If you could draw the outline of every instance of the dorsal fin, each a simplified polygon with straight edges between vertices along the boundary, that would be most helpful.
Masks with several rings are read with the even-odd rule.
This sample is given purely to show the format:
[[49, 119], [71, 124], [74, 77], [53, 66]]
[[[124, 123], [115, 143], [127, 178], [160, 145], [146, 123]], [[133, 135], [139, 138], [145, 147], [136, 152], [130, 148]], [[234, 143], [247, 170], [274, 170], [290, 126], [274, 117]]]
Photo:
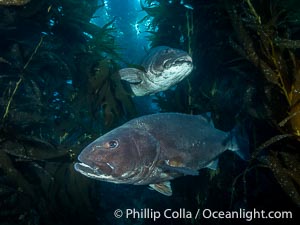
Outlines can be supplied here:
[[218, 163], [219, 159], [216, 159], [212, 161], [205, 167], [210, 169], [213, 170], [217, 170], [218, 166]]
[[211, 114], [210, 112], [206, 112], [208, 113], [204, 113], [200, 115], [198, 115], [198, 118], [208, 123], [213, 127], [215, 127], [212, 119]]

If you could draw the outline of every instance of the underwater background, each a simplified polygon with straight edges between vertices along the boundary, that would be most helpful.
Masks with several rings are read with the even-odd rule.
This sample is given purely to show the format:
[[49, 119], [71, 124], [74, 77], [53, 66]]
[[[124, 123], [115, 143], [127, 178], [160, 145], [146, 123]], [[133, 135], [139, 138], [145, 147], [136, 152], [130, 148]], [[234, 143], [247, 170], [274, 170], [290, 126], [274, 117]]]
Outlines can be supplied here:
[[[0, 0], [0, 225], [75, 224], [298, 224], [300, 209], [300, 2], [296, 0], [148, 0], [142, 1], [130, 0]], [[172, 181], [173, 196], [166, 197], [143, 186], [107, 183], [86, 178], [74, 170], [74, 165], [81, 150], [98, 137], [129, 120], [145, 114], [159, 112], [178, 112], [196, 115], [209, 112], [216, 128], [228, 132], [238, 125], [242, 125], [249, 139], [250, 159], [245, 161], [229, 151], [220, 156], [218, 170], [201, 169], [198, 176], [185, 176]], [[133, 97], [119, 75], [118, 70], [129, 65], [137, 65], [150, 48], [163, 45], [184, 50], [192, 56], [194, 68], [190, 75], [171, 89], [151, 96]], [[114, 212], [118, 209], [152, 210], [162, 212], [166, 209], [191, 211], [193, 215], [199, 210], [229, 211], [240, 210], [291, 211], [294, 218], [256, 219], [249, 221], [244, 219], [198, 218], [161, 218], [155, 221], [150, 218], [116, 218]]]

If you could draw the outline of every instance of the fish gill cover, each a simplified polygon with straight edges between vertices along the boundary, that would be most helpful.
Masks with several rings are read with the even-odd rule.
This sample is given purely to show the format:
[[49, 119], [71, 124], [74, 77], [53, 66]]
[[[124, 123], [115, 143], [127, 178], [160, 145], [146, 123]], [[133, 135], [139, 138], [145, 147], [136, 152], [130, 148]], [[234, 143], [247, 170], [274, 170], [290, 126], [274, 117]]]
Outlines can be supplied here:
[[[74, 171], [73, 166], [77, 155], [85, 146], [105, 132], [137, 115], [131, 95], [123, 85], [117, 72], [124, 64], [132, 63], [127, 57], [119, 55], [120, 49], [130, 47], [117, 45], [113, 18], [99, 27], [90, 22], [97, 9], [105, 7], [105, 2], [93, 0], [58, 0], [4, 1], [0, 3], [0, 120], [0, 222], [6, 224], [153, 224], [153, 220], [117, 219], [113, 217], [113, 210], [131, 208], [153, 208], [159, 210], [170, 208], [229, 210], [239, 209], [291, 210], [295, 218], [291, 220], [272, 220], [274, 224], [295, 224], [300, 202], [300, 169], [299, 165], [300, 115], [299, 110], [300, 90], [299, 37], [300, 6], [298, 1], [260, 0], [185, 0], [145, 0], [142, 4], [142, 10], [148, 14], [138, 22], [151, 21], [147, 34], [152, 47], [165, 45], [187, 51], [193, 58], [194, 70], [188, 77], [174, 87], [153, 97], [161, 112], [180, 112], [194, 115], [209, 111], [216, 127], [227, 132], [238, 124], [244, 127], [250, 142], [251, 159], [245, 162], [229, 152], [220, 157], [219, 169], [215, 171], [201, 170], [199, 176], [182, 178], [172, 183], [176, 194], [168, 199], [145, 188], [108, 184], [87, 179]], [[216, 220], [173, 219], [172, 224], [215, 224]], [[247, 221], [235, 220], [217, 220], [219, 224], [241, 224]], [[254, 224], [262, 224], [265, 220], [256, 220]]]

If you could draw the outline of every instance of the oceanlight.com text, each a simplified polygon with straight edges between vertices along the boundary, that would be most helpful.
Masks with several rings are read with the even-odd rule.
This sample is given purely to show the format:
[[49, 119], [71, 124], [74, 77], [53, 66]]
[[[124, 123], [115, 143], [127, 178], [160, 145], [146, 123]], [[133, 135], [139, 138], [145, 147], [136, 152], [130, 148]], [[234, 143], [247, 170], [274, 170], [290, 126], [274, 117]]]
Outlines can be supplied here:
[[195, 218], [216, 219], [244, 219], [247, 221], [251, 221], [255, 219], [292, 219], [293, 217], [292, 212], [290, 211], [272, 211], [258, 210], [254, 208], [253, 210], [249, 210], [241, 209], [233, 211], [214, 211], [210, 209], [204, 209], [202, 210], [198, 209]]

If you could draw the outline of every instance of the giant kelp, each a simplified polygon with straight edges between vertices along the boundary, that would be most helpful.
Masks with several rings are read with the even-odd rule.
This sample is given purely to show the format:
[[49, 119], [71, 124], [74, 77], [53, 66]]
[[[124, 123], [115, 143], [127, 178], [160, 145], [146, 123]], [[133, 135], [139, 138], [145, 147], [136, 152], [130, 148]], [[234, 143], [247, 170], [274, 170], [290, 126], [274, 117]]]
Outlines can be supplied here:
[[[289, 131], [297, 136], [299, 135], [298, 122], [299, 82], [299, 63], [294, 50], [297, 49], [297, 40], [291, 40], [294, 36], [293, 29], [288, 19], [288, 12], [284, 7], [280, 7], [279, 2], [269, 2], [270, 7], [268, 11], [258, 12], [251, 1], [246, 1], [245, 6], [232, 6], [227, 10], [232, 19], [232, 23], [237, 35], [239, 45], [231, 41], [233, 47], [242, 55], [255, 65], [261, 72], [269, 83], [276, 86], [285, 98], [287, 106], [286, 112], [289, 116], [280, 122], [280, 118], [274, 118], [279, 123], [273, 124], [282, 130], [285, 125], [285, 130]], [[235, 7], [243, 7], [238, 9]], [[261, 4], [267, 4], [266, 2]]]
[[[0, 121], [0, 217], [10, 224], [47, 224], [86, 221], [95, 222], [96, 216], [92, 214], [97, 201], [92, 199], [90, 194], [93, 190], [93, 183], [73, 171], [72, 164], [76, 155], [89, 141], [97, 136], [106, 129], [105, 125], [111, 126], [133, 115], [134, 111], [130, 96], [123, 89], [117, 74], [119, 57], [117, 52], [118, 48], [111, 33], [111, 22], [101, 28], [89, 22], [99, 6], [97, 0], [87, 1], [62, 0], [44, 1], [32, 0], [24, 6], [0, 6], [0, 12], [1, 20], [0, 25], [1, 45], [0, 62]], [[81, 209], [81, 216], [73, 217], [74, 213], [78, 216]]]
[[[299, 89], [300, 91], [299, 81], [300, 77], [299, 56], [295, 50], [298, 48], [298, 41], [293, 39], [298, 38], [296, 27], [300, 25], [294, 22], [297, 20], [292, 20], [291, 14], [295, 14], [294, 9], [288, 8], [278, 1], [252, 1], [248, 0], [240, 4], [231, 4], [227, 10], [232, 22], [237, 42], [231, 41], [233, 48], [254, 65], [269, 84], [265, 86], [265, 93], [270, 92], [281, 97], [276, 100], [266, 104], [268, 109], [271, 113], [264, 116], [281, 134], [271, 140], [270, 144], [280, 140], [279, 139], [293, 136], [298, 139], [299, 133]], [[272, 150], [267, 155], [267, 165], [274, 171], [274, 175], [287, 193], [294, 200], [296, 204], [300, 205], [299, 198], [298, 187], [300, 183], [299, 177], [294, 173], [299, 169], [297, 165], [299, 153], [295, 150], [298, 144], [291, 141], [295, 146], [290, 147], [280, 148], [279, 152]]]
[[[188, 38], [186, 36], [188, 32], [186, 32], [186, 11], [182, 8], [180, 4], [171, 4], [167, 1], [160, 1], [158, 5], [154, 3], [152, 6], [152, 1], [145, 1], [149, 6], [147, 7], [142, 4], [142, 9], [148, 14], [141, 22], [147, 19], [151, 19], [151, 23], [149, 25], [149, 29], [148, 31], [150, 35], [148, 37], [151, 42], [151, 46], [155, 47], [159, 45], [167, 45], [171, 47], [180, 47], [184, 49], [186, 48], [184, 41]], [[171, 40], [170, 37], [174, 37]]]
[[[252, 156], [246, 169], [238, 168], [243, 172], [230, 177], [226, 176], [226, 182], [222, 174], [215, 174], [218, 180], [212, 179], [212, 192], [221, 191], [219, 187], [221, 183], [225, 183], [230, 179], [233, 185], [225, 189], [231, 192], [231, 206], [240, 204], [261, 205], [260, 199], [256, 199], [252, 192], [259, 192], [266, 189], [263, 184], [252, 186], [254, 180], [266, 179], [268, 184], [280, 185], [284, 191], [299, 206], [299, 177], [296, 173], [299, 169], [299, 151], [298, 123], [299, 109], [299, 50], [299, 8], [295, 7], [298, 3], [291, 1], [284, 2], [275, 0], [265, 1], [254, 0], [238, 1], [187, 1], [193, 6], [193, 10], [184, 6], [180, 1], [153, 1], [148, 2], [148, 15], [154, 17], [153, 30], [151, 40], [155, 43], [164, 44], [166, 40], [192, 53], [195, 68], [191, 76], [175, 88], [157, 96], [157, 102], [164, 111], [178, 111], [195, 114], [210, 111], [215, 125], [220, 129], [227, 130], [232, 129], [235, 124], [243, 125], [249, 136]], [[196, 195], [199, 203], [204, 207], [204, 199], [208, 198], [200, 193]], [[272, 172], [275, 179], [264, 178], [269, 176], [266, 167]], [[169, 36], [166, 27], [173, 27], [173, 33]], [[166, 8], [170, 10], [166, 15], [159, 13]], [[215, 208], [213, 200], [215, 197], [211, 196], [212, 203], [206, 203]], [[230, 166], [225, 164], [224, 168], [230, 171]], [[172, 9], [177, 18], [172, 18]], [[205, 195], [210, 195], [209, 190]]]
[[28, 3], [29, 2], [31, 1], [29, 0], [1, 0], [0, 3], [0, 5], [23, 5]]

